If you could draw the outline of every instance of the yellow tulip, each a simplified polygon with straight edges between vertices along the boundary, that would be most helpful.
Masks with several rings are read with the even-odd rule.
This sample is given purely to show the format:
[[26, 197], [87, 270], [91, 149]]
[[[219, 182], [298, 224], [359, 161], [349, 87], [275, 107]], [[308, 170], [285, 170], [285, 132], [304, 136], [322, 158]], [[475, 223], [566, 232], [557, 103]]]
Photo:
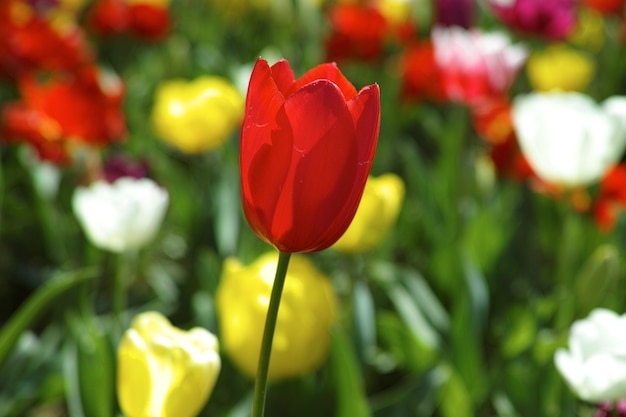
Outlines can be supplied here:
[[345, 253], [354, 253], [366, 251], [375, 247], [384, 237], [387, 232], [395, 223], [399, 214], [405, 193], [405, 187], [401, 178], [394, 174], [389, 173], [376, 177], [369, 177], [366, 184], [362, 199], [352, 222], [342, 237], [332, 246], [335, 250]]
[[152, 113], [152, 124], [157, 134], [165, 141], [177, 147], [185, 153], [197, 153], [214, 149], [222, 145], [240, 125], [243, 117], [244, 105], [243, 97], [232, 83], [225, 79], [213, 76], [203, 76], [189, 82], [185, 80], [177, 79], [164, 82], [158, 87], [155, 96], [155, 102]]
[[541, 51], [534, 52], [529, 58], [527, 62], [527, 72], [529, 80], [533, 88], [537, 91], [546, 91], [555, 90], [584, 92], [594, 75], [595, 71], [595, 63], [589, 56], [572, 48], [561, 45], [552, 45]]
[[381, 11], [384, 16], [387, 20], [393, 24], [397, 25], [405, 23], [411, 19], [411, 12], [412, 2], [407, 0], [380, 0], [378, 4]]
[[[271, 353], [268, 380], [273, 381], [298, 376], [315, 370], [326, 358], [329, 346], [330, 329], [336, 318], [336, 301], [330, 281], [303, 255], [292, 255], [288, 269], [278, 314]], [[246, 268], [236, 258], [227, 258], [224, 263], [221, 280], [216, 293], [216, 303], [220, 329], [220, 339], [225, 350], [235, 364], [245, 375], [254, 378], [256, 374], [263, 331], [279, 254], [273, 252], [262, 255]]]
[[118, 352], [118, 370], [117, 389], [120, 406], [126, 417], [194, 417], [198, 415], [213, 390], [221, 365], [218, 349], [218, 342], [215, 336], [203, 328], [194, 328], [188, 331], [184, 331], [175, 327], [162, 315], [156, 312], [147, 312], [139, 315], [134, 319], [131, 327], [124, 333]]

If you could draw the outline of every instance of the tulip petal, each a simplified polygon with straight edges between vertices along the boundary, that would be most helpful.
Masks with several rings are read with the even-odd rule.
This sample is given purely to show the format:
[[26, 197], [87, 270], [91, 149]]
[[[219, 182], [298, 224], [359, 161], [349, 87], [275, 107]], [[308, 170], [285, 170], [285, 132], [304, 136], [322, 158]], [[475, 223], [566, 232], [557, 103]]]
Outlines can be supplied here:
[[271, 68], [271, 74], [277, 87], [282, 94], [286, 97], [286, 93], [295, 82], [295, 77], [293, 72], [287, 60], [281, 59], [274, 64]]
[[246, 104], [246, 112], [241, 134], [240, 155], [243, 207], [248, 221], [255, 231], [262, 236], [268, 236], [269, 231], [258, 229], [270, 223], [275, 211], [275, 205], [281, 188], [276, 185], [283, 183], [288, 170], [291, 158], [292, 139], [288, 132], [280, 129], [277, 123], [277, 115], [284, 102], [283, 96], [278, 89], [272, 77], [272, 72], [266, 61], [260, 59], [256, 64], [251, 77]]
[[326, 63], [317, 66], [314, 68], [308, 71], [295, 82], [284, 96], [288, 97], [306, 85], [317, 80], [323, 79], [328, 80], [335, 84], [342, 91], [345, 100], [350, 100], [358, 94], [354, 86], [345, 77], [340, 71], [335, 63]]
[[322, 79], [306, 85], [285, 102], [285, 114], [294, 137], [292, 164], [282, 193], [279, 199], [272, 229], [274, 236], [284, 236], [285, 240], [298, 246], [299, 241], [312, 246], [297, 247], [298, 251], [320, 250], [330, 245], [339, 237], [343, 230], [337, 235], [337, 225], [345, 222], [345, 209], [354, 187], [357, 163], [357, 145], [353, 122], [342, 93], [337, 85], [328, 80]]
[[380, 91], [378, 85], [374, 84], [365, 87], [351, 100], [347, 104], [355, 124], [357, 137], [359, 141], [358, 146], [358, 159], [359, 167], [365, 167], [366, 164], [370, 165], [374, 157], [380, 124]]

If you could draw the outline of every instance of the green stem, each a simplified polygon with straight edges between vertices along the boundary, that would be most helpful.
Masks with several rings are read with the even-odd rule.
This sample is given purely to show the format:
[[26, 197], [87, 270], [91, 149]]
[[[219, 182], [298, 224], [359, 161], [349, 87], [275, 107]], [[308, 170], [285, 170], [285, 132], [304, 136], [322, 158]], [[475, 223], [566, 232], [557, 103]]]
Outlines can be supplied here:
[[268, 309], [260, 352], [257, 374], [255, 385], [251, 417], [262, 417], [264, 413], [267, 390], [267, 383], [271, 352], [273, 337], [277, 319], [280, 302], [291, 254], [280, 252], [279, 258], [269, 304]]
[[114, 317], [121, 329], [124, 329], [125, 325], [123, 318], [123, 314], [127, 306], [127, 283], [130, 281], [129, 276], [134, 270], [133, 260], [132, 258], [134, 254], [130, 253], [121, 253], [116, 255], [115, 264], [115, 268], [113, 284], [112, 303], [112, 312]]
[[575, 212], [572, 208], [567, 205], [562, 210], [562, 230], [556, 268], [556, 280], [557, 290], [560, 294], [559, 303], [556, 319], [556, 329], [561, 330], [569, 327], [574, 318], [575, 312], [574, 297], [572, 297], [573, 290], [575, 283], [576, 261], [580, 256], [580, 229], [579, 214]]

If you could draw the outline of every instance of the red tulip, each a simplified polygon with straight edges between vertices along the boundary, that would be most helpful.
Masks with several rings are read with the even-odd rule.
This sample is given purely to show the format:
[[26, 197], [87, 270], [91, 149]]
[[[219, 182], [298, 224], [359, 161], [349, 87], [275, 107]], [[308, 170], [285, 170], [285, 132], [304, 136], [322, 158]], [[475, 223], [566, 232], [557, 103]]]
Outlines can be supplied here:
[[70, 151], [77, 142], [97, 147], [103, 147], [112, 142], [120, 141], [126, 133], [126, 125], [122, 108], [124, 89], [122, 82], [112, 74], [105, 75], [98, 67], [87, 67], [74, 74], [58, 74], [45, 80], [38, 78], [32, 74], [25, 74], [20, 78], [18, 86], [22, 97], [19, 101], [6, 103], [0, 114], [0, 137], [7, 141], [26, 141], [38, 150], [41, 158], [61, 162], [70, 160]]
[[296, 81], [287, 60], [281, 60], [271, 67], [265, 60], [259, 58], [253, 70], [248, 89], [244, 121], [241, 136], [240, 158], [243, 206], [247, 220], [258, 236], [283, 252], [316, 252], [331, 246], [347, 229], [358, 207], [374, 156], [380, 123], [380, 92], [377, 84], [366, 86], [358, 93], [334, 63], [322, 64], [309, 71]]

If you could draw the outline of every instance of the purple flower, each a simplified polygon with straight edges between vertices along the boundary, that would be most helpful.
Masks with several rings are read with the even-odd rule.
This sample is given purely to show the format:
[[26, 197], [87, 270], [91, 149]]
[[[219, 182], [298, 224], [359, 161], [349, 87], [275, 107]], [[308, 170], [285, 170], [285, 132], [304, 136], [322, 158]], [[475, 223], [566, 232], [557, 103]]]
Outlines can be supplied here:
[[524, 34], [540, 36], [548, 40], [554, 41], [562, 39], [569, 35], [575, 26], [576, 22], [576, 6], [574, 0], [489, 0], [489, 4], [492, 9], [505, 24], [511, 28]]
[[437, 26], [459, 26], [468, 29], [473, 26], [475, 18], [476, 0], [434, 0], [435, 14], [435, 18]]
[[136, 161], [125, 155], [119, 154], [113, 154], [107, 161], [103, 169], [103, 175], [106, 182], [112, 183], [122, 177], [131, 177], [137, 179], [148, 177], [149, 165], [147, 161]]
[[59, 4], [58, 0], [25, 0], [27, 1], [25, 2], [38, 11], [47, 10], [58, 6]]

